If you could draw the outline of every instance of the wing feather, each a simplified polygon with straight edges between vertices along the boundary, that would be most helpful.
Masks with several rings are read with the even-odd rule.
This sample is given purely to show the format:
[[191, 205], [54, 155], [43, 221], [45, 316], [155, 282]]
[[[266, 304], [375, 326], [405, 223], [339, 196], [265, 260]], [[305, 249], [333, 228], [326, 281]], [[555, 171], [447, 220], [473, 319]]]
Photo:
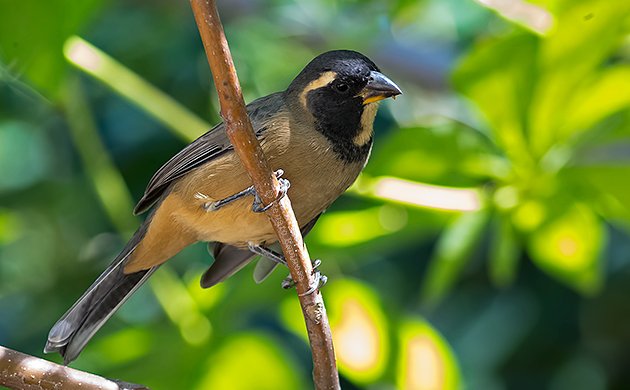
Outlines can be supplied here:
[[[149, 182], [143, 196], [134, 209], [134, 214], [139, 214], [144, 212], [152, 206], [165, 192], [172, 183], [194, 169], [211, 161], [225, 153], [233, 150], [226, 133], [224, 123], [221, 123], [194, 141], [166, 162], [154, 175]], [[267, 128], [264, 124], [282, 108], [284, 100], [283, 93], [279, 92], [256, 100], [247, 106], [248, 114], [258, 137], [262, 135]]]

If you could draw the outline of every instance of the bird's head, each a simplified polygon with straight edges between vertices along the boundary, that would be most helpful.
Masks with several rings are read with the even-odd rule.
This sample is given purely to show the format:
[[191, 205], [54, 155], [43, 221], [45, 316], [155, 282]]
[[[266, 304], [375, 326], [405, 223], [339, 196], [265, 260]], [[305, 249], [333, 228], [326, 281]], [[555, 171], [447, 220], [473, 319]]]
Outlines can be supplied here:
[[329, 111], [341, 107], [353, 106], [358, 107], [403, 93], [396, 84], [380, 72], [379, 68], [367, 57], [357, 52], [348, 50], [337, 50], [324, 53], [313, 59], [300, 73], [293, 81], [287, 91], [295, 97], [311, 112], [315, 113], [319, 110]]
[[372, 127], [378, 101], [401, 94], [400, 88], [392, 81], [380, 72], [378, 67], [367, 57], [357, 52], [348, 50], [337, 50], [324, 53], [316, 57], [300, 72], [287, 89], [286, 95], [292, 106], [311, 115], [314, 120], [316, 128], [330, 139], [335, 144], [351, 142], [359, 147], [371, 141]]

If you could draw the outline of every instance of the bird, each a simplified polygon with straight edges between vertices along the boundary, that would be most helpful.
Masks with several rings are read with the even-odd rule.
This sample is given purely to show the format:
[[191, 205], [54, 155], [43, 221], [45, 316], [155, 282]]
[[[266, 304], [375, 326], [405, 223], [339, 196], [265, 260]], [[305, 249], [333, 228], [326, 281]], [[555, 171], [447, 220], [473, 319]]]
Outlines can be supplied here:
[[[224, 280], [245, 266], [258, 255], [262, 255], [254, 271], [254, 279], [259, 283], [284, 259], [277, 251], [277, 237], [267, 217], [261, 212], [271, 205], [263, 206], [253, 189], [251, 181], [229, 141], [224, 124], [220, 123], [187, 146], [165, 163], [150, 180], [142, 197], [134, 208], [134, 215], [152, 210], [129, 241], [106, 269], [68, 311], [54, 324], [49, 333], [44, 352], [59, 352], [66, 365], [75, 360], [93, 336], [113, 314], [161, 265], [187, 246], [200, 241], [212, 243], [214, 261], [201, 278], [201, 287], [208, 288]], [[309, 62], [285, 90], [252, 101], [246, 108], [257, 138], [270, 165], [280, 179], [282, 193], [289, 196], [302, 233], [307, 234], [320, 216], [356, 179], [367, 163], [373, 145], [373, 124], [380, 100], [402, 94], [400, 88], [380, 71], [374, 62], [359, 52], [348, 50], [332, 50], [319, 55]]]

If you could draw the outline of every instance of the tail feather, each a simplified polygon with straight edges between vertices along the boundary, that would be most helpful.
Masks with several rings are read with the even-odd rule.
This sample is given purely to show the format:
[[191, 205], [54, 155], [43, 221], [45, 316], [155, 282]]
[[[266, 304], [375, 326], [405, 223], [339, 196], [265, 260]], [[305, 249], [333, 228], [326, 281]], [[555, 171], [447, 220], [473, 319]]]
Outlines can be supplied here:
[[125, 261], [133, 251], [141, 240], [146, 230], [144, 225], [136, 233], [127, 245], [111, 264], [79, 299], [61, 318], [52, 328], [43, 352], [48, 353], [58, 351], [63, 357], [66, 365], [76, 358], [91, 338], [113, 314], [149, 277], [158, 267], [129, 274], [123, 272]]

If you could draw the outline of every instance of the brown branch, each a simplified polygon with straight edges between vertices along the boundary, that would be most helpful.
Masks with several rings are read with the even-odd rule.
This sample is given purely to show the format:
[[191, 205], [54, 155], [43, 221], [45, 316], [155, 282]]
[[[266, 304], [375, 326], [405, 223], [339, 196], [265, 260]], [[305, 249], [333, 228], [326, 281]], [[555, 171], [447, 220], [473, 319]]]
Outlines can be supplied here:
[[[271, 204], [279, 193], [278, 181], [270, 169], [268, 163], [258, 142], [247, 114], [232, 58], [214, 0], [190, 0], [191, 4], [219, 96], [222, 116], [226, 125], [226, 132], [233, 146], [250, 177], [256, 190], [264, 204]], [[285, 197], [266, 212], [277, 234], [292, 277], [297, 284], [297, 290], [305, 320], [313, 356], [313, 375], [316, 389], [340, 389], [331, 332], [322, 297], [319, 291], [307, 295], [303, 295], [315, 281], [312, 275], [312, 265], [288, 197]]]
[[45, 389], [66, 390], [82, 389], [87, 390], [149, 390], [144, 386], [111, 380], [96, 375], [57, 364], [49, 361], [25, 354], [0, 346], [0, 385], [5, 386], [10, 389], [29, 390], [41, 390]]

